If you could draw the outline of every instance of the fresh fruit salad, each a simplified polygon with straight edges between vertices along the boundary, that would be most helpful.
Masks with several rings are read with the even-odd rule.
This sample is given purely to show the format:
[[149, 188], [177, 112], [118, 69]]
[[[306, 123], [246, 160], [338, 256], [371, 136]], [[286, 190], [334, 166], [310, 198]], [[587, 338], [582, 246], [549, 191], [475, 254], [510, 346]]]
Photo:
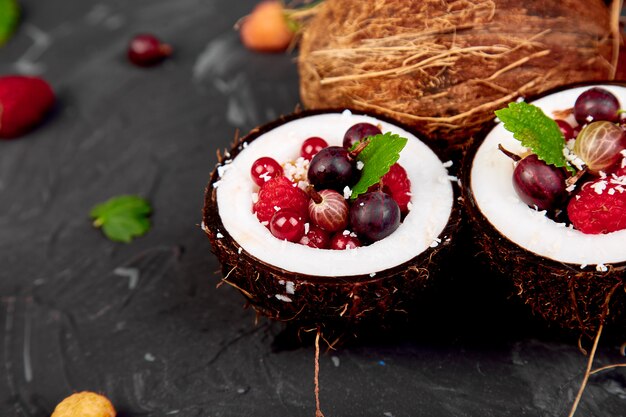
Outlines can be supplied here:
[[[259, 188], [254, 194], [252, 210], [260, 222], [268, 228], [274, 237], [320, 249], [352, 249], [378, 241], [388, 236], [396, 230], [411, 207], [411, 184], [406, 171], [400, 163], [394, 162], [384, 169], [384, 173], [362, 193], [355, 195], [354, 187], [360, 182], [367, 158], [360, 157], [371, 149], [372, 141], [380, 141], [384, 146], [389, 139], [382, 134], [381, 127], [367, 122], [360, 122], [352, 125], [344, 132], [342, 146], [330, 146], [324, 138], [317, 136], [303, 138], [299, 154], [290, 160], [280, 162], [268, 156], [261, 156], [252, 163], [250, 170], [251, 179]], [[376, 160], [370, 159], [368, 163], [376, 164]]]
[[544, 114], [539, 108], [522, 102], [510, 104], [508, 108], [496, 112], [504, 124], [527, 149], [520, 155], [507, 151], [503, 146], [499, 148], [516, 162], [512, 179], [514, 189], [521, 200], [531, 207], [545, 212], [553, 219], [565, 223], [586, 234], [604, 234], [626, 229], [626, 133], [621, 116], [621, 105], [617, 97], [610, 91], [601, 87], [591, 87], [578, 95], [572, 107], [555, 113], [553, 118]]

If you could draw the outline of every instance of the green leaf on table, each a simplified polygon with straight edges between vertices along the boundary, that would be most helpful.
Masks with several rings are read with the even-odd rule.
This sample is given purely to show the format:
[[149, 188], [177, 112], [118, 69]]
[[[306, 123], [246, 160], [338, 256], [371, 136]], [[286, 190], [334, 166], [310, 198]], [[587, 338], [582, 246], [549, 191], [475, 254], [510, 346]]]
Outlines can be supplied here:
[[17, 0], [0, 0], [0, 47], [10, 38], [18, 24], [20, 17], [20, 7]]
[[[363, 165], [360, 179], [352, 189], [351, 200], [368, 191], [368, 189], [373, 185], [378, 183], [382, 177], [389, 171], [390, 167], [398, 161], [401, 152], [408, 140], [398, 135], [388, 132], [384, 134], [375, 135], [365, 139], [368, 143], [357, 156], [357, 161], [361, 161]], [[360, 143], [356, 143], [352, 149], [358, 147]]]
[[149, 217], [152, 211], [150, 204], [144, 199], [138, 196], [132, 195], [122, 195], [110, 199], [93, 207], [90, 213], [94, 227], [101, 228], [104, 234], [112, 241], [130, 243], [134, 237], [142, 236], [150, 229], [151, 225]]
[[537, 154], [538, 158], [549, 164], [559, 167], [567, 167], [571, 172], [573, 169], [562, 152], [566, 145], [564, 137], [555, 120], [546, 115], [540, 108], [534, 105], [523, 102], [514, 102], [509, 104], [507, 108], [500, 109], [495, 111], [496, 116], [503, 122], [505, 129], [513, 133], [514, 138], [520, 141], [523, 146], [531, 149], [533, 153]]

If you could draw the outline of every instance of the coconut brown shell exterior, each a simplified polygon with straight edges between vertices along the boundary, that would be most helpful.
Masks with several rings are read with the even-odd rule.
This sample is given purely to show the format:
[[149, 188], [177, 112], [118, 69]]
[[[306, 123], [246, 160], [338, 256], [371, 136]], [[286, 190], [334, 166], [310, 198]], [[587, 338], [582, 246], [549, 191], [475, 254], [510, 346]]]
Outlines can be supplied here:
[[[413, 310], [421, 294], [428, 291], [438, 277], [447, 272], [444, 259], [452, 253], [462, 222], [459, 187], [454, 185], [454, 205], [448, 224], [439, 236], [442, 240], [438, 246], [429, 249], [404, 264], [375, 274], [335, 277], [314, 276], [290, 272], [266, 263], [247, 253], [228, 233], [221, 220], [217, 202], [217, 190], [213, 185], [219, 180], [218, 167], [226, 163], [228, 159], [235, 158], [243, 148], [243, 144], [253, 141], [260, 135], [279, 125], [296, 118], [335, 110], [300, 111], [284, 116], [273, 122], [253, 130], [246, 136], [240, 139], [220, 160], [212, 173], [205, 191], [203, 214], [203, 229], [211, 243], [211, 249], [221, 264], [222, 284], [227, 284], [239, 290], [249, 305], [253, 307], [259, 315], [283, 322], [291, 322], [303, 326], [310, 325], [343, 328], [365, 324], [385, 325]], [[293, 282], [293, 294], [286, 294], [286, 282]], [[402, 125], [381, 115], [373, 115], [381, 120], [387, 120], [398, 126]], [[281, 300], [280, 294], [289, 297], [290, 302]], [[452, 176], [454, 169], [448, 169]]]
[[[482, 213], [475, 200], [470, 186], [472, 162], [481, 142], [476, 140], [467, 150], [461, 167], [462, 199], [469, 227], [475, 237], [473, 238], [474, 250], [482, 262], [499, 277], [510, 282], [511, 297], [517, 297], [530, 307], [531, 313], [539, 316], [549, 325], [568, 330], [572, 330], [590, 337], [595, 335], [601, 323], [613, 334], [621, 334], [626, 328], [626, 263], [607, 265], [607, 272], [596, 271], [596, 265], [590, 265], [581, 270], [580, 265], [563, 263], [539, 256], [521, 247], [499, 232]], [[492, 123], [485, 128], [485, 134], [496, 125]]]
[[518, 97], [538, 94], [558, 86], [575, 82], [614, 79], [610, 10], [602, 0], [572, 0], [556, 1], [534, 0], [481, 0], [473, 2], [449, 0], [387, 0], [369, 1], [347, 0], [325, 0], [302, 33], [298, 63], [301, 99], [305, 108], [344, 107], [381, 112], [423, 132], [433, 140], [441, 140], [444, 147], [465, 147], [466, 141], [494, 117], [493, 111]]

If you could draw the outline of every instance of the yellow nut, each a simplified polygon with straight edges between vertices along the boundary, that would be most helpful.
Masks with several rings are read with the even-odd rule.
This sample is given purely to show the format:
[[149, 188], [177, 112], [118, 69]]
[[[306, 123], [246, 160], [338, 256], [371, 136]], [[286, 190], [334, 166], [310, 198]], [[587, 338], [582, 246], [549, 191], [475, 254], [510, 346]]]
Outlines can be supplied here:
[[83, 391], [71, 395], [60, 402], [52, 413], [51, 417], [116, 417], [116, 412], [112, 404], [107, 397], [93, 392]]

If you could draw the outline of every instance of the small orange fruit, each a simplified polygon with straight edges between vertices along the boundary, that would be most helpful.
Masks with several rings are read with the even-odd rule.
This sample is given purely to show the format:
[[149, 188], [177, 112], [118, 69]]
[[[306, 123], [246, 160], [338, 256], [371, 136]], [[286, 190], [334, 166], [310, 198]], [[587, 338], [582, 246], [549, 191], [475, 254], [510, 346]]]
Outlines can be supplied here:
[[289, 28], [283, 6], [281, 1], [277, 0], [263, 0], [255, 6], [251, 13], [243, 18], [239, 30], [241, 39], [244, 45], [249, 49], [260, 52], [283, 52], [288, 48], [294, 37], [294, 31]]
[[116, 417], [116, 411], [109, 399], [102, 395], [93, 392], [83, 391], [71, 395], [60, 402], [52, 413], [51, 417]]

